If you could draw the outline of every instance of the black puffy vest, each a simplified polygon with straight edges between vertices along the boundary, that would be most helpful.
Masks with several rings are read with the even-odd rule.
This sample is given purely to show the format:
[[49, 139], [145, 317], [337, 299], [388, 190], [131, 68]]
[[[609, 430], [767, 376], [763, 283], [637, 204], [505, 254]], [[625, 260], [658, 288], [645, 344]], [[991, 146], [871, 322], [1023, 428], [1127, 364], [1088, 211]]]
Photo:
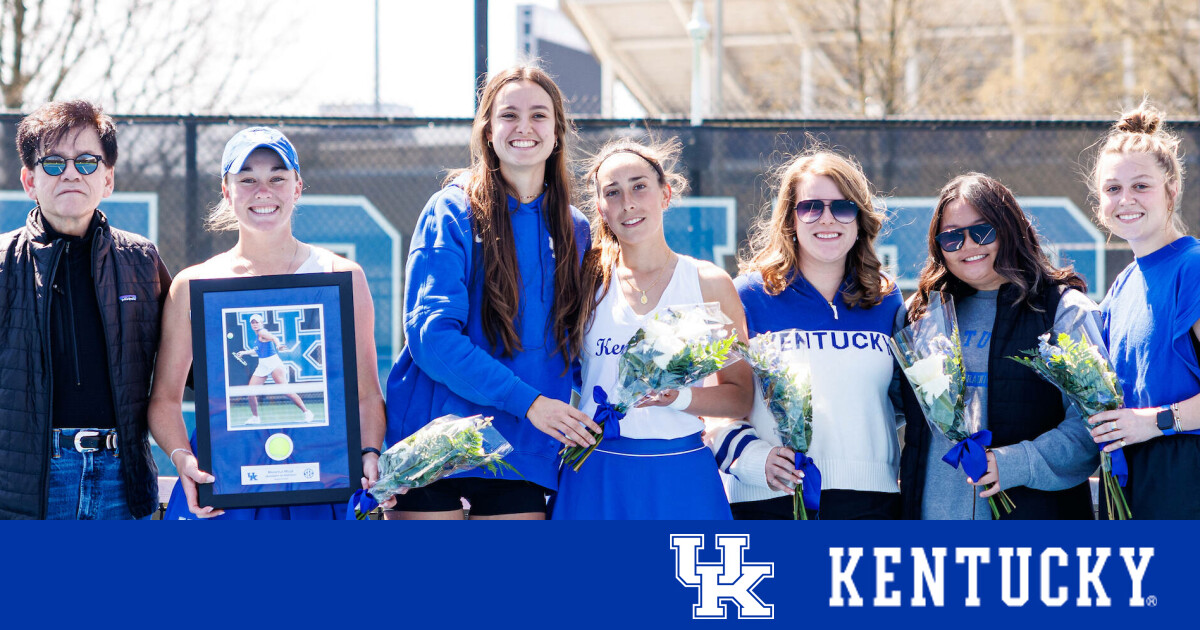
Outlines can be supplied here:
[[[33, 210], [23, 228], [0, 236], [0, 377], [0, 519], [44, 519], [48, 489], [51, 430], [51, 398], [49, 316], [49, 285], [64, 248], [61, 240], [49, 241], [38, 209]], [[171, 279], [154, 245], [142, 237], [109, 227], [101, 212], [92, 226], [95, 290], [103, 321], [123, 474], [131, 514], [139, 518], [150, 514], [157, 505], [157, 471], [148, 440], [147, 414], [151, 379], [160, 333], [161, 311]]]
[[[992, 447], [999, 447], [1033, 439], [1060, 424], [1065, 413], [1060, 392], [1028, 368], [1007, 358], [1037, 346], [1038, 336], [1052, 329], [1062, 292], [1068, 287], [1060, 285], [1034, 298], [1040, 311], [1022, 307], [1013, 308], [1018, 292], [1012, 284], [1004, 284], [999, 291], [988, 359], [988, 428], [993, 434]], [[906, 417], [905, 442], [902, 453], [900, 474], [904, 518], [920, 519], [925, 476], [925, 464], [930, 446], [930, 430], [911, 386], [905, 381], [902, 392]], [[1023, 487], [1005, 489], [1017, 508], [1010, 514], [1001, 514], [1002, 519], [1026, 520], [1045, 519], [1093, 519], [1090, 485], [1085, 481], [1075, 487], [1058, 491], [1046, 491]], [[956, 297], [969, 295], [969, 290]]]

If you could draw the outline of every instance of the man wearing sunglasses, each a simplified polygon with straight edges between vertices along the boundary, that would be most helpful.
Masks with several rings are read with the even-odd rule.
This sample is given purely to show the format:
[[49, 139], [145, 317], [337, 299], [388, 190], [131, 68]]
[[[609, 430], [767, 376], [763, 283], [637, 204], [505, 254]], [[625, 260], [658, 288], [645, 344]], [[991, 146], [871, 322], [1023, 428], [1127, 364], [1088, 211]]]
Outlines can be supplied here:
[[16, 143], [22, 161], [21, 182], [35, 204], [23, 228], [0, 236], [0, 323], [0, 479], [0, 519], [126, 519], [147, 517], [157, 506], [157, 473], [148, 445], [147, 410], [150, 380], [157, 348], [161, 310], [171, 279], [153, 244], [141, 237], [110, 227], [98, 205], [113, 192], [117, 148], [115, 123], [98, 106], [82, 101], [48, 103], [20, 121]]

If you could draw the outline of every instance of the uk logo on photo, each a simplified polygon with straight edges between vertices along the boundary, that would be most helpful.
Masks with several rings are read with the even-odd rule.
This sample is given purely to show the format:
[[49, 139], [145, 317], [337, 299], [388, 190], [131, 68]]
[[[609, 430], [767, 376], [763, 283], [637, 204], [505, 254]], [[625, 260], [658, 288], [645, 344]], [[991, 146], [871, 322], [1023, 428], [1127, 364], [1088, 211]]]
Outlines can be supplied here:
[[750, 546], [748, 534], [720, 534], [715, 536], [716, 546], [720, 553], [721, 561], [716, 563], [701, 563], [698, 554], [704, 547], [704, 535], [671, 535], [670, 545], [675, 551], [675, 578], [686, 587], [698, 589], [698, 603], [693, 606], [692, 619], [726, 619], [728, 606], [736, 605], [738, 619], [773, 619], [773, 605], [765, 604], [753, 591], [764, 578], [774, 577], [774, 562], [746, 562], [745, 553]]

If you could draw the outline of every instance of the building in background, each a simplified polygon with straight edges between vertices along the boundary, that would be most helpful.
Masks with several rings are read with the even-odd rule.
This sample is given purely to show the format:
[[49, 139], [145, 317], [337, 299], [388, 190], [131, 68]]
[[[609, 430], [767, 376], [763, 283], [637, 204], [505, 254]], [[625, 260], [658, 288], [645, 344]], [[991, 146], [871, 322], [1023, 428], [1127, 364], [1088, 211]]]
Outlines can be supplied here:
[[518, 5], [517, 10], [517, 45], [519, 58], [539, 60], [543, 68], [553, 76], [568, 102], [568, 108], [572, 115], [612, 117], [611, 98], [605, 98], [600, 64], [593, 55], [587, 41], [578, 31], [567, 16], [557, 10], [537, 5]]

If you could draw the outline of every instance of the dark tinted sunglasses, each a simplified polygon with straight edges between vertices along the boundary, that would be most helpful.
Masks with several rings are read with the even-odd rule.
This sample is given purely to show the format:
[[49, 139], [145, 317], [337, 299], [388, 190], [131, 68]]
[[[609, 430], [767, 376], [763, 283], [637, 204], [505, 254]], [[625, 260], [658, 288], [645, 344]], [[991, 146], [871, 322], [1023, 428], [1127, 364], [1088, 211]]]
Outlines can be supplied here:
[[944, 252], [954, 252], [960, 250], [965, 244], [966, 235], [969, 233], [972, 240], [979, 245], [988, 245], [996, 240], [996, 232], [993, 226], [986, 223], [944, 231], [936, 236], [936, 241]]
[[858, 206], [853, 200], [819, 200], [813, 199], [799, 201], [795, 208], [798, 219], [805, 224], [811, 224], [817, 222], [822, 215], [827, 205], [834, 219], [843, 224], [848, 224], [854, 221], [860, 211]]
[[77, 172], [83, 175], [88, 175], [96, 171], [101, 160], [100, 156], [85, 153], [71, 159], [56, 155], [51, 155], [40, 158], [36, 163], [40, 164], [45, 173], [51, 176], [59, 176], [66, 170], [68, 162], [72, 162]]

